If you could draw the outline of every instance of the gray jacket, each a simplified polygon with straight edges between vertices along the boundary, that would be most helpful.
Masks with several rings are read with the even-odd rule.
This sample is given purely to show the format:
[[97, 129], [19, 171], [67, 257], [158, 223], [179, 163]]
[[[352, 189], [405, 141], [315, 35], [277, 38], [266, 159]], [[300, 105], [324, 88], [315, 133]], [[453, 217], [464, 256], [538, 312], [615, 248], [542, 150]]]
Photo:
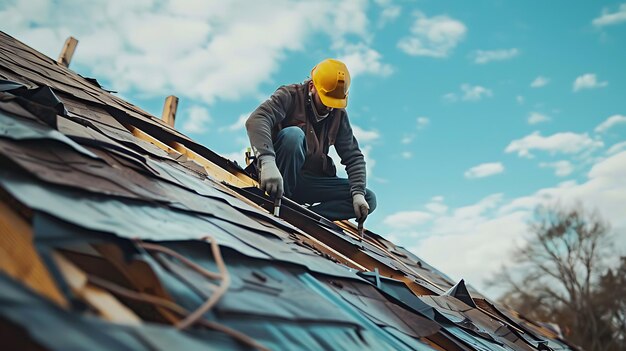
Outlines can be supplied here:
[[366, 178], [366, 167], [364, 157], [355, 138], [345, 109], [334, 109], [328, 117], [319, 122], [315, 122], [311, 108], [308, 93], [308, 80], [301, 84], [281, 86], [269, 99], [265, 101], [251, 114], [246, 123], [247, 132], [252, 146], [258, 159], [267, 156], [275, 157], [273, 142], [281, 129], [292, 126], [298, 126], [305, 132], [307, 144], [307, 153], [303, 170], [319, 176], [336, 176], [336, 169], [328, 153], [330, 146], [334, 145], [342, 163], [346, 168], [351, 188], [352, 195], [359, 194], [365, 194]]

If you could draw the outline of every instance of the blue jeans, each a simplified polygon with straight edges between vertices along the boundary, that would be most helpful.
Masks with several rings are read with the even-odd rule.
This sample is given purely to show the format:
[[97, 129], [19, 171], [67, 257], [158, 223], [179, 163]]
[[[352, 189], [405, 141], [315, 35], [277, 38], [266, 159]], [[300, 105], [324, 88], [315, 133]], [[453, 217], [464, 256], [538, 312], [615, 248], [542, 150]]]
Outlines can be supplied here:
[[[330, 220], [338, 220], [355, 218], [352, 202], [352, 196], [348, 179], [336, 177], [328, 177], [318, 176], [302, 170], [305, 161], [307, 146], [304, 132], [298, 127], [288, 127], [281, 130], [278, 134], [274, 144], [276, 155], [276, 162], [283, 178], [285, 196], [301, 204], [315, 204], [308, 208]], [[376, 196], [371, 190], [366, 189], [365, 198], [370, 208], [370, 214], [376, 207]]]

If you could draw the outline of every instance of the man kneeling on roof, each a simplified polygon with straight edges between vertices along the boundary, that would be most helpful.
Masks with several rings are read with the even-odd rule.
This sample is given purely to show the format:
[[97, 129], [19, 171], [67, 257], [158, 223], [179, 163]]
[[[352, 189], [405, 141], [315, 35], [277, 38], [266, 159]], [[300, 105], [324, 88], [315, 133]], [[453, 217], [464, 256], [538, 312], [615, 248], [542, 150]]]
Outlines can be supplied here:
[[[366, 164], [351, 127], [346, 110], [350, 78], [346, 65], [338, 60], [326, 59], [312, 69], [310, 78], [299, 84], [281, 86], [269, 99], [264, 102], [251, 114], [246, 123], [247, 132], [258, 163], [260, 188], [276, 198], [280, 198], [284, 195], [301, 204], [312, 204], [309, 209], [331, 220], [355, 218], [361, 223], [376, 207], [375, 193], [366, 188]], [[333, 144], [347, 170], [348, 179], [337, 177], [335, 165], [328, 155], [329, 149]]]

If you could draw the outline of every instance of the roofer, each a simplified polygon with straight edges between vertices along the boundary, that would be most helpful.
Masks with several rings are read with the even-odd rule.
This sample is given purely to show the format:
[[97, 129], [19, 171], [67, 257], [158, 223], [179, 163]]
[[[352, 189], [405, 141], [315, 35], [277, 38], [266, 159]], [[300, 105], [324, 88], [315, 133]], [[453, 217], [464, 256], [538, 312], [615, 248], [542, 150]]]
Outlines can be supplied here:
[[[247, 132], [255, 155], [258, 161], [260, 188], [275, 198], [280, 198], [284, 195], [301, 204], [311, 204], [309, 209], [331, 220], [355, 218], [361, 223], [377, 207], [374, 193], [366, 187], [366, 164], [351, 127], [346, 110], [350, 79], [350, 75], [344, 62], [327, 58], [312, 69], [310, 78], [299, 84], [281, 86], [251, 114], [246, 123]], [[328, 155], [329, 149], [333, 144], [347, 170], [348, 179], [337, 177], [334, 163]]]

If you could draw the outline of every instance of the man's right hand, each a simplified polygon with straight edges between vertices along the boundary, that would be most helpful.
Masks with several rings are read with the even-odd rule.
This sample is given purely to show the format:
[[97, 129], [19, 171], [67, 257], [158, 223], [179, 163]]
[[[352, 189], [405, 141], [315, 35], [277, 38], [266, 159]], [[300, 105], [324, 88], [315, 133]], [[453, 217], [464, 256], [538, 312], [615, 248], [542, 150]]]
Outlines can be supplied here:
[[274, 159], [276, 158], [269, 156], [265, 156], [260, 158], [260, 189], [266, 192], [271, 196], [275, 198], [282, 198], [284, 189], [283, 186], [283, 179]]
[[356, 220], [361, 223], [364, 222], [367, 217], [369, 213], [369, 206], [363, 194], [355, 194], [353, 197], [353, 207], [355, 214]]

